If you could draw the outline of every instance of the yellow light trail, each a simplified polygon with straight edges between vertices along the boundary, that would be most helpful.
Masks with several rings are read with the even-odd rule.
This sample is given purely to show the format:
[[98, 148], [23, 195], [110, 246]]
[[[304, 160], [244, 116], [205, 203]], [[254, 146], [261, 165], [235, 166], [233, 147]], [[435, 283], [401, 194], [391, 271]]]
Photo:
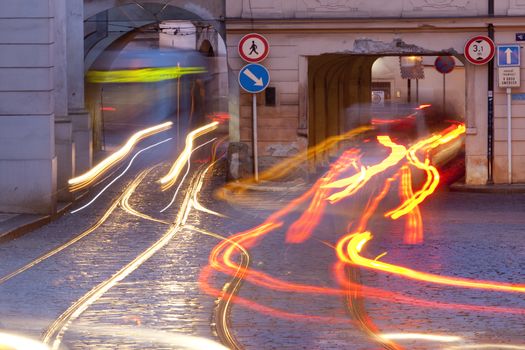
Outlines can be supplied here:
[[[208, 144], [215, 141], [217, 139], [215, 138], [213, 139], [208, 141], [203, 144], [202, 144], [197, 147], [190, 150], [190, 154], [187, 158], [187, 160], [186, 171], [181, 180], [180, 180], [176, 190], [173, 195], [171, 201], [164, 208], [160, 210], [161, 213], [167, 210], [174, 203], [177, 196], [183, 184], [191, 169], [191, 156], [194, 152]], [[193, 200], [191, 204], [193, 207]]]
[[[247, 268], [249, 264], [249, 253], [240, 245], [226, 237], [189, 225], [185, 227], [198, 233], [216, 238], [222, 241], [227, 241], [237, 247], [242, 253], [242, 261], [233, 278], [225, 287], [226, 291], [224, 297], [219, 299], [217, 307], [217, 317], [218, 317], [216, 329], [220, 336], [228, 345], [232, 349], [243, 349], [231, 331], [227, 318], [233, 304], [232, 300], [240, 287]], [[129, 199], [136, 189], [140, 182], [152, 169], [148, 169], [137, 177], [138, 182], [127, 190], [120, 202], [124, 210], [131, 214], [144, 219], [169, 225], [169, 223], [165, 221], [157, 219], [133, 209], [129, 204]], [[216, 161], [211, 164], [203, 171], [199, 175], [190, 201], [189, 206], [199, 210], [222, 216], [222, 214], [216, 213], [203, 207], [199, 208], [197, 197], [202, 188], [206, 174], [216, 164]]]
[[385, 333], [380, 336], [390, 340], [425, 340], [437, 342], [443, 342], [445, 343], [462, 341], [463, 338], [458, 336], [442, 335], [431, 334], [419, 333]]
[[[259, 175], [259, 180], [264, 181], [282, 178], [284, 176], [294, 169], [300, 164], [313, 158], [320, 153], [332, 149], [335, 145], [341, 141], [351, 139], [363, 134], [374, 129], [370, 126], [363, 126], [349, 131], [344, 134], [330, 137], [318, 144], [312, 147], [280, 162], [268, 169], [263, 171]], [[235, 190], [241, 192], [245, 189], [241, 185], [253, 185], [258, 183], [253, 179], [247, 179], [234, 183], [230, 183], [225, 186], [225, 188], [231, 191]], [[224, 191], [217, 193], [220, 195], [224, 196]]]
[[364, 246], [372, 237], [371, 232], [364, 232], [348, 235], [339, 241], [336, 248], [339, 259], [347, 263], [354, 264], [364, 267], [385, 272], [404, 277], [420, 281], [465, 288], [479, 289], [506, 292], [510, 292], [525, 293], [525, 285], [516, 285], [505, 283], [442, 276], [418, 271], [404, 267], [390, 264], [366, 258], [360, 255], [360, 253]]
[[0, 332], [0, 349], [9, 350], [49, 350], [49, 348], [44, 344], [32, 339], [20, 336], [2, 332]]
[[71, 191], [75, 191], [89, 186], [104, 173], [127, 156], [136, 144], [143, 139], [169, 129], [173, 123], [171, 122], [166, 122], [140, 131], [131, 136], [125, 144], [121, 148], [111, 155], [103, 160], [94, 167], [85, 173], [68, 181], [69, 186]]
[[356, 193], [360, 189], [374, 176], [399, 163], [406, 156], [407, 150], [404, 146], [392, 142], [389, 136], [378, 136], [377, 138], [380, 144], [391, 149], [391, 154], [380, 163], [369, 167], [363, 167], [361, 172], [350, 177], [339, 180], [323, 186], [323, 188], [341, 188], [347, 186], [345, 190], [332, 194], [328, 199], [332, 204]]
[[174, 163], [171, 168], [167, 175], [160, 179], [159, 183], [160, 182], [162, 190], [165, 191], [172, 187], [175, 183], [183, 168], [191, 155], [193, 147], [193, 143], [196, 138], [210, 132], [214, 130], [218, 127], [219, 123], [217, 122], [212, 122], [189, 133], [186, 138], [186, 144], [184, 149], [181, 154]]
[[88, 72], [86, 76], [87, 81], [91, 83], [147, 83], [178, 79], [185, 75], [206, 73], [208, 71], [203, 67], [185, 67], [176, 66], [172, 67], [142, 68], [141, 69], [127, 70], [101, 71], [97, 71], [93, 70]]

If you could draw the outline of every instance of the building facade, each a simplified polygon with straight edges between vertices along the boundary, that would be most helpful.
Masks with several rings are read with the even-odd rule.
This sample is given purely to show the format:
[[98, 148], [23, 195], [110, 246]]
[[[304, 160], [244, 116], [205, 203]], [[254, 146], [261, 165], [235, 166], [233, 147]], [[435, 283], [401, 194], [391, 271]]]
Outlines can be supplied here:
[[[251, 96], [239, 89], [237, 75], [244, 64], [237, 52], [237, 44], [244, 34], [255, 32], [265, 35], [270, 41], [270, 54], [263, 63], [270, 71], [275, 100], [268, 104], [263, 93], [259, 97], [259, 152], [263, 166], [279, 158], [290, 156], [349, 127], [362, 124], [367, 120], [343, 118], [344, 111], [354, 105], [370, 103], [372, 86], [389, 80], [373, 81], [372, 68], [378, 58], [414, 55], [430, 56], [453, 55], [462, 65], [464, 90], [463, 106], [459, 112], [467, 125], [466, 146], [466, 183], [484, 185], [492, 178], [496, 184], [508, 181], [507, 146], [507, 98], [505, 89], [489, 85], [489, 65], [473, 65], [464, 59], [464, 45], [475, 35], [488, 35], [492, 28], [496, 44], [519, 43], [517, 34], [525, 33], [525, 1], [521, 0], [174, 0], [33, 0], [15, 1], [3, 0], [0, 13], [0, 212], [53, 213], [58, 199], [73, 200], [67, 189], [67, 180], [92, 166], [92, 116], [86, 109], [84, 71], [100, 52], [121, 34], [107, 33], [108, 9], [124, 8], [128, 17], [137, 15], [134, 26], [181, 19], [203, 21], [225, 40], [228, 58], [230, 130], [231, 141], [251, 144]], [[525, 101], [520, 97], [525, 91], [524, 87], [512, 89], [512, 182], [525, 182]], [[494, 128], [490, 131], [489, 108], [493, 89]], [[491, 134], [494, 142], [487, 142]]]
[[[267, 106], [259, 99], [259, 153], [263, 161], [294, 154], [342, 130], [344, 110], [355, 104], [370, 104], [371, 67], [379, 57], [418, 55], [428, 56], [453, 55], [460, 64], [464, 76], [461, 91], [453, 90], [453, 94], [462, 94], [463, 107], [456, 111], [467, 125], [466, 146], [466, 184], [483, 185], [489, 182], [504, 183], [508, 182], [507, 141], [507, 90], [498, 87], [496, 66], [471, 64], [464, 57], [464, 46], [470, 38], [480, 35], [489, 36], [492, 27], [495, 44], [519, 43], [517, 35], [525, 30], [525, 1], [451, 0], [332, 0], [262, 1], [226, 0], [226, 27], [229, 63], [234, 77], [244, 63], [237, 53], [237, 43], [246, 33], [257, 32], [267, 37], [271, 47], [269, 57], [261, 63], [269, 69], [271, 77], [270, 86], [276, 88], [276, 106]], [[512, 182], [525, 182], [525, 103], [518, 97], [525, 92], [524, 87], [513, 89], [512, 112]], [[250, 95], [241, 91], [232, 109], [238, 123], [232, 123], [232, 139], [250, 144], [252, 128]], [[489, 141], [489, 95], [489, 68], [494, 68], [493, 104], [494, 118], [493, 141]], [[358, 119], [344, 121], [346, 127], [366, 122]], [[493, 157], [488, 157], [490, 147]]]

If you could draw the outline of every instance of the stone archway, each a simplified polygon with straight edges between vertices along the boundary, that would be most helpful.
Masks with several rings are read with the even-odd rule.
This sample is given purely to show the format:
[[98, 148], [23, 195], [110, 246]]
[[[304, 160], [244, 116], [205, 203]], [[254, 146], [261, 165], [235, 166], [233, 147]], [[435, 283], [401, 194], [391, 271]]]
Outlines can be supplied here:
[[[340, 54], [326, 54], [309, 58], [308, 79], [309, 96], [308, 101], [308, 140], [309, 146], [313, 146], [332, 136], [335, 136], [367, 122], [368, 116], [362, 112], [360, 105], [370, 103], [371, 67], [377, 56], [360, 56]], [[324, 163], [329, 155], [321, 151], [316, 156], [316, 162]], [[352, 107], [352, 113], [347, 112]]]
[[[194, 15], [201, 20], [207, 22], [216, 28], [221, 35], [224, 35], [224, 25], [219, 19], [225, 17], [225, 6], [224, 1], [214, 0], [173, 0], [169, 1], [151, 0], [84, 0], [84, 20], [104, 11], [114, 8], [126, 5], [133, 5], [147, 12], [157, 20], [178, 19], [173, 17], [173, 9], [175, 8]], [[187, 15], [185, 19], [191, 19]]]

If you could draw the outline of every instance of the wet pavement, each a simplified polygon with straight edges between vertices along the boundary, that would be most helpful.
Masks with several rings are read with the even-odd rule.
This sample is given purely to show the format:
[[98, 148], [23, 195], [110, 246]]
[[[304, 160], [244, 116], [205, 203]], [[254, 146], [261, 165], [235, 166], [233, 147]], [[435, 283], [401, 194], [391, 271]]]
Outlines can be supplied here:
[[[447, 340], [394, 340], [399, 349], [474, 349], [484, 343], [525, 346], [525, 299], [522, 293], [507, 293], [437, 285], [352, 266], [344, 271], [366, 286], [383, 292], [372, 293], [366, 288], [349, 302], [345, 293], [305, 292], [264, 287], [245, 280], [238, 295], [245, 302], [234, 302], [229, 319], [231, 331], [244, 349], [377, 349], [385, 347], [373, 339], [366, 327], [373, 327], [378, 334], [409, 333], [455, 337]], [[170, 241], [148, 260], [90, 304], [65, 329], [63, 344], [70, 349], [182, 349], [180, 336], [193, 336], [219, 342], [215, 329], [214, 309], [217, 297], [203, 289], [201, 275], [211, 252], [219, 240], [193, 230], [192, 226], [227, 237], [259, 225], [270, 215], [301, 193], [296, 186], [281, 185], [283, 191], [248, 191], [240, 195], [231, 194], [227, 202], [217, 199], [216, 192], [224, 183], [224, 172], [216, 170], [214, 175], [209, 174], [199, 198], [202, 206], [227, 216], [220, 217], [192, 209], [186, 222]], [[384, 199], [368, 228], [375, 236], [361, 254], [372, 259], [386, 251], [383, 261], [434, 274], [519, 284], [525, 280], [524, 194], [484, 194], [449, 192], [441, 189], [421, 205], [425, 238], [421, 245], [403, 244], [404, 220], [386, 220], [381, 214], [399, 204], [395, 192]], [[0, 285], [0, 327], [38, 339], [47, 327], [69, 307], [96, 286], [109, 278], [169, 231], [169, 225], [136, 217], [118, 206], [101, 226], [78, 242]], [[335, 274], [337, 258], [334, 246], [346, 231], [348, 222], [358, 218], [369, 197], [361, 195], [328, 208], [328, 214], [310, 238], [301, 244], [285, 244], [286, 227], [300, 214], [289, 215], [284, 226], [264, 237], [257, 246], [249, 250], [252, 268], [286, 282], [342, 291]], [[138, 161], [127, 176], [113, 186], [89, 208], [75, 214], [68, 214], [46, 226], [15, 240], [0, 245], [0, 278], [92, 226], [143, 170], [155, 166], [171, 149], [167, 143], [158, 158], [150, 157]], [[170, 166], [166, 163], [151, 169], [130, 198], [130, 206], [140, 212], [168, 222], [174, 221], [189, 183], [183, 189], [174, 206], [164, 213], [159, 213], [174, 192], [160, 192], [156, 181]], [[220, 291], [231, 278], [216, 271], [207, 282]], [[91, 193], [74, 207], [79, 207], [91, 198]]]
[[[372, 219], [371, 229], [377, 238], [365, 250], [363, 254], [372, 258], [387, 251], [384, 261], [439, 275], [521, 284], [524, 280], [525, 256], [524, 226], [525, 198], [524, 194], [482, 194], [441, 191], [433, 195], [422, 207], [425, 241], [418, 245], [403, 244], [404, 223], [391, 223], [378, 216]], [[407, 349], [443, 349], [447, 346], [474, 346], [478, 344], [523, 345], [525, 324], [525, 299], [522, 293], [505, 293], [435, 285], [359, 268], [357, 272], [363, 285], [399, 294], [380, 298], [363, 292], [364, 312], [381, 333], [416, 333], [459, 337], [450, 344], [427, 340], [401, 340], [397, 344]], [[293, 315], [275, 316], [280, 313], [275, 311], [260, 314], [241, 307], [234, 308], [232, 319], [239, 341], [250, 349], [376, 349], [381, 347], [362, 332], [359, 323], [347, 310], [343, 296], [291, 292], [285, 293], [245, 283], [239, 295], [253, 301]], [[256, 268], [286, 281], [323, 287], [335, 287], [333, 267], [337, 259], [334, 249], [330, 247], [344, 231], [338, 219], [325, 221], [310, 240], [298, 246], [284, 244], [284, 229], [274, 232], [255, 248], [251, 250]], [[394, 206], [395, 198], [387, 198], [385, 208]], [[421, 300], [437, 303], [429, 306], [419, 306]], [[321, 316], [333, 319], [319, 321], [310, 316]], [[254, 198], [253, 203], [262, 202]]]

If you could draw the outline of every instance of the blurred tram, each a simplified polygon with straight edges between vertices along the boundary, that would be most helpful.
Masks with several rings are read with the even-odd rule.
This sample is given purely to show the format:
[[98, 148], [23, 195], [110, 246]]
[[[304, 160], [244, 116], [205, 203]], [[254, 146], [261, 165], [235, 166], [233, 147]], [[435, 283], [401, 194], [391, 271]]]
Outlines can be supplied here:
[[105, 52], [87, 74], [87, 103], [93, 116], [94, 144], [96, 150], [120, 144], [129, 136], [130, 132], [143, 127], [172, 120], [179, 135], [185, 135], [187, 131], [200, 123], [207, 111], [206, 86], [211, 79], [209, 59], [198, 51], [166, 48], [130, 47], [129, 46], [118, 52]]

